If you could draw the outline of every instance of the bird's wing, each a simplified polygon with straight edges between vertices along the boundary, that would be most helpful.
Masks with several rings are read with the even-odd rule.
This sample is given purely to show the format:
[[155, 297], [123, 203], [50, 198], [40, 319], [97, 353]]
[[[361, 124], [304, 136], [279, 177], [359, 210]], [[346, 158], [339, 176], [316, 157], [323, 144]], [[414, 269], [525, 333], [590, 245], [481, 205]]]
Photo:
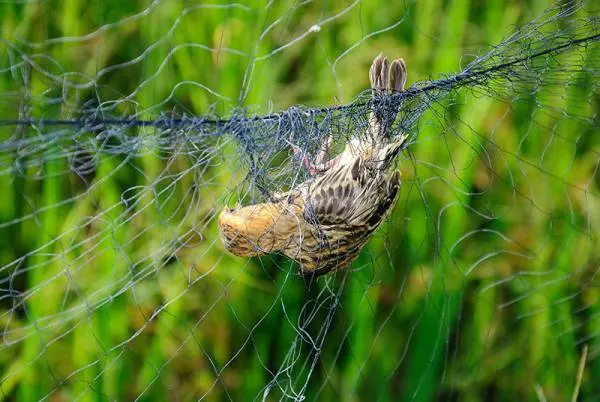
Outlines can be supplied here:
[[368, 223], [377, 211], [382, 203], [390, 205], [385, 199], [394, 198], [397, 191], [399, 180], [397, 175], [389, 175], [382, 172], [375, 174], [366, 169], [364, 161], [361, 157], [357, 157], [352, 163], [341, 165], [332, 169], [311, 184], [305, 197], [305, 207], [304, 216], [307, 221], [323, 225], [334, 224], [343, 224]]

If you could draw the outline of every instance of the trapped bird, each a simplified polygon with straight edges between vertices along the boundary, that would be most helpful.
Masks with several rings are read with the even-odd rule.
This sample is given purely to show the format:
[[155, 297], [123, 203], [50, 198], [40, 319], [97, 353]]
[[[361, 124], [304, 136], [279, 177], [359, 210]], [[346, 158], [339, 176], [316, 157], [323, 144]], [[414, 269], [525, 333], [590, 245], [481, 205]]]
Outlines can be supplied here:
[[[405, 134], [392, 139], [389, 131], [398, 111], [374, 107], [369, 118], [369, 125], [365, 134], [352, 139], [341, 154], [329, 161], [324, 161], [332, 138], [327, 140], [312, 164], [305, 155], [302, 162], [313, 177], [286, 193], [279, 196], [275, 202], [263, 203], [223, 210], [218, 219], [221, 238], [227, 250], [235, 255], [249, 257], [275, 252], [280, 252], [299, 263], [302, 274], [321, 275], [344, 268], [356, 258], [364, 245], [395, 203], [400, 183], [400, 172], [391, 168], [406, 139]], [[373, 61], [369, 74], [372, 89], [376, 98], [403, 90], [406, 80], [406, 66], [402, 59], [395, 60], [390, 64], [382, 54]], [[301, 153], [298, 148], [293, 146], [295, 154]]]

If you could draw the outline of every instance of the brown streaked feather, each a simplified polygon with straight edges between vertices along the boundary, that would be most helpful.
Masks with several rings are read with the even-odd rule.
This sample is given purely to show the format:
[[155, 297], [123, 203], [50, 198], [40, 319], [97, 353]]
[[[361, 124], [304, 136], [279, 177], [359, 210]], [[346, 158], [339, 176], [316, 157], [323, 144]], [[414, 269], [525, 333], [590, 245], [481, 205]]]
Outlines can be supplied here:
[[349, 224], [354, 222], [354, 216], [356, 213], [354, 203], [362, 191], [364, 179], [360, 176], [364, 169], [360, 169], [361, 159], [359, 156], [353, 165], [339, 165], [316, 180], [309, 186], [306, 198], [306, 205], [305, 212], [312, 215], [316, 222], [323, 225], [344, 223]]
[[393, 61], [390, 66], [389, 82], [388, 86], [390, 90], [395, 92], [399, 92], [403, 91], [406, 83], [407, 78], [406, 73], [406, 66], [404, 60], [401, 58]]

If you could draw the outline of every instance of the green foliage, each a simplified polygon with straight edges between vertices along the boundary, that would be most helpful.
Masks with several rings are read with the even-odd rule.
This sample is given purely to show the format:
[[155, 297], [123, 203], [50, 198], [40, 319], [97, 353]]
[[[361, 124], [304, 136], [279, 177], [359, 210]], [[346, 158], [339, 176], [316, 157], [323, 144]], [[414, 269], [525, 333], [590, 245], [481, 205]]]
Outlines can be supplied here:
[[[248, 260], [227, 255], [219, 243], [215, 217], [246, 177], [235, 142], [217, 140], [195, 172], [175, 182], [161, 179], [190, 167], [185, 155], [168, 160], [153, 152], [126, 161], [102, 154], [88, 188], [64, 174], [61, 159], [42, 161], [40, 180], [1, 176], [0, 218], [3, 223], [31, 214], [35, 215], [0, 228], [0, 261], [3, 266], [40, 247], [41, 251], [0, 273], [2, 288], [22, 292], [43, 287], [18, 308], [8, 296], [0, 299], [0, 322], [7, 332], [0, 347], [0, 398], [30, 401], [49, 395], [55, 400], [133, 400], [258, 399], [278, 372], [270, 400], [280, 397], [278, 386], [302, 389], [308, 400], [481, 400], [492, 394], [499, 400], [533, 400], [538, 386], [549, 400], [568, 400], [574, 387], [581, 348], [586, 344], [597, 353], [600, 337], [599, 291], [595, 285], [600, 249], [597, 245], [600, 204], [598, 200], [598, 141], [584, 121], [563, 121], [551, 141], [540, 127], [556, 124], [558, 115], [542, 113], [523, 101], [508, 114], [506, 104], [465, 92], [443, 102], [448, 109], [447, 133], [436, 133], [436, 126], [421, 124], [420, 138], [400, 163], [404, 184], [395, 212], [348, 272], [324, 279], [309, 288], [296, 274], [296, 267], [280, 256]], [[33, 42], [56, 63], [40, 59], [56, 78], [71, 70], [92, 76], [108, 67], [143, 57], [140, 63], [103, 73], [91, 89], [60, 96], [61, 105], [36, 104], [36, 96], [54, 87], [34, 71], [27, 82], [15, 75], [0, 74], [0, 119], [15, 118], [26, 91], [32, 115], [65, 117], [99, 93], [104, 101], [131, 98], [118, 106], [118, 113], [142, 112], [139, 117], [154, 118], [174, 105], [195, 115], [224, 114], [242, 105], [260, 114], [298, 104], [323, 106], [347, 102], [368, 87], [367, 72], [372, 58], [380, 52], [407, 60], [410, 83], [459, 69], [464, 53], [476, 53], [482, 45], [496, 44], [518, 23], [529, 20], [549, 5], [536, 2], [418, 1], [391, 7], [389, 2], [363, 2], [354, 8], [343, 2], [278, 2], [248, 7], [225, 1], [201, 8], [186, 0], [157, 2], [146, 18], [126, 18], [144, 9], [148, 1], [53, 1], [0, 4], [0, 36], [9, 43]], [[555, 108], [575, 111], [591, 120], [598, 111], [571, 92], [582, 89], [547, 87], [535, 97], [552, 96]], [[583, 376], [582, 395], [599, 394], [600, 364], [591, 360]], [[153, 270], [156, 251], [178, 238], [175, 261]], [[340, 23], [334, 22], [288, 46], [324, 16], [343, 15]], [[135, 210], [121, 203], [124, 193], [150, 187]], [[404, 19], [404, 24], [364, 40], [369, 33]], [[15, 127], [0, 127], [0, 140], [13, 139]], [[261, 36], [278, 17], [286, 20], [269, 35]], [[473, 213], [474, 208], [490, 210], [494, 220]], [[93, 40], [54, 40], [93, 34]], [[487, 168], [481, 155], [490, 156], [494, 174]], [[105, 24], [122, 24], [118, 29], [96, 30]], [[193, 198], [188, 193], [198, 182], [203, 186]], [[81, 226], [89, 216], [102, 216], [90, 225]], [[1, 66], [10, 64], [6, 45]], [[335, 310], [328, 301], [338, 298], [341, 305]], [[440, 117], [429, 111], [422, 121]], [[35, 165], [26, 174], [35, 177]]]

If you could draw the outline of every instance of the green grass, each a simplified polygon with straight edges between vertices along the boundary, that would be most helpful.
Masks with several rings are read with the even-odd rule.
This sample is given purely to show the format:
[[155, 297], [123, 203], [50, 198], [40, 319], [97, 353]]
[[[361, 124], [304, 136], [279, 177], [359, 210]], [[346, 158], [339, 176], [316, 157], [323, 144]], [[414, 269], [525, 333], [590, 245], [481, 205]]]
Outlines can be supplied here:
[[[579, 395], [592, 401], [600, 390], [598, 294], [595, 277], [600, 259], [598, 183], [598, 130], [589, 123], [598, 108], [584, 88], [548, 86], [507, 114], [505, 104], [466, 92], [453, 95], [435, 110], [447, 109], [443, 130], [426, 122], [440, 117], [430, 110], [419, 127], [419, 139], [400, 162], [404, 184], [394, 213], [354, 264], [356, 270], [321, 280], [309, 289], [284, 257], [244, 260], [223, 252], [214, 218], [225, 204], [233, 205], [245, 195], [248, 163], [235, 141], [217, 138], [192, 155], [208, 156], [191, 171], [192, 154], [173, 157], [148, 144], [144, 156], [97, 155], [94, 174], [84, 181], [68, 172], [69, 161], [58, 157], [70, 141], [58, 142], [49, 154], [24, 158], [34, 164], [21, 176], [0, 175], [0, 215], [2, 223], [35, 214], [0, 228], [0, 261], [2, 266], [42, 246], [19, 265], [0, 272], [2, 290], [34, 291], [22, 307], [12, 305], [23, 298], [0, 299], [0, 324], [11, 334], [0, 347], [0, 399], [32, 401], [48, 395], [55, 400], [184, 400], [259, 399], [275, 373], [280, 373], [268, 399], [278, 399], [286, 389], [303, 390], [308, 400], [480, 400], [492, 394], [499, 400], [534, 400], [537, 386], [550, 401], [571, 398], [583, 344], [591, 348]], [[148, 16], [124, 20], [144, 7], [145, 2], [69, 0], [22, 4], [0, 3], [0, 37], [26, 51], [50, 56], [36, 59], [53, 77], [17, 68], [14, 74], [2, 69], [16, 61], [0, 41], [0, 119], [16, 118], [27, 104], [31, 116], [65, 118], [97, 92], [105, 100], [121, 100], [113, 111], [151, 119], [175, 109], [199, 116], [212, 113], [227, 115], [233, 108], [250, 107], [250, 112], [263, 113], [297, 104], [326, 106], [350, 101], [368, 86], [367, 72], [371, 59], [380, 52], [406, 59], [410, 83], [458, 70], [465, 56], [500, 41], [518, 23], [530, 20], [549, 5], [542, 2], [419, 1], [392, 8], [365, 1], [289, 48], [281, 48], [323, 18], [337, 14], [349, 5], [343, 2], [301, 3], [290, 1], [248, 8], [222, 2], [223, 7], [194, 7], [190, 1], [161, 2]], [[72, 70], [90, 76], [149, 51], [140, 62], [102, 73], [94, 87], [62, 92], [59, 77]], [[31, 50], [18, 38], [33, 42], [87, 34], [119, 20], [120, 24], [80, 41], [50, 42]], [[536, 110], [535, 101], [589, 118], [581, 122]], [[35, 138], [36, 128], [0, 127], [1, 142], [17, 134]], [[336, 63], [338, 56], [369, 34], [404, 18], [398, 28], [370, 37]], [[257, 60], [225, 51], [211, 52], [196, 45], [237, 49]], [[151, 138], [151, 129], [130, 129], [128, 135]], [[178, 250], [171, 262], [160, 249], [166, 245]], [[16, 155], [0, 153], [1, 163], [15, 163]], [[331, 308], [332, 293], [342, 295], [333, 314]], [[121, 201], [139, 192], [135, 207]], [[474, 213], [474, 209], [489, 210], [493, 220]], [[261, 36], [278, 17], [282, 22]], [[488, 154], [493, 173], [486, 168]]]

